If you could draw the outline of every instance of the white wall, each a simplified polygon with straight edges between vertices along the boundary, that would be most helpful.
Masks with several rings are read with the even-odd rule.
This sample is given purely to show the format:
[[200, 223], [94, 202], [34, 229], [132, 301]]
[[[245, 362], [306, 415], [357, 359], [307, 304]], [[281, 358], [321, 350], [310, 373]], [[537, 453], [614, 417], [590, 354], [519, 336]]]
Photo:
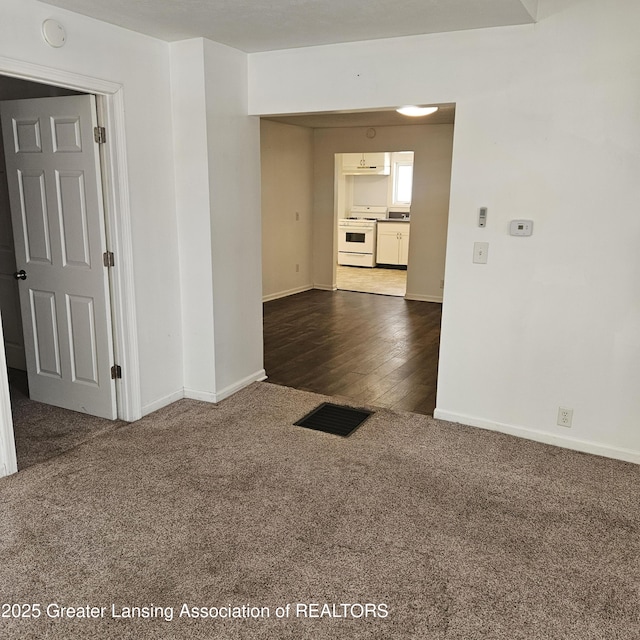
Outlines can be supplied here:
[[176, 195], [176, 211], [178, 222], [178, 239], [180, 251], [181, 297], [183, 331], [183, 356], [184, 388], [187, 396], [202, 399], [211, 399], [216, 390], [213, 302], [213, 274], [211, 252], [211, 210], [209, 180], [209, 152], [206, 122], [206, 102], [203, 39], [171, 43], [171, 77], [173, 112], [173, 143], [175, 155]]
[[[640, 198], [640, 95], [637, 26], [640, 21], [640, 3], [634, 0], [539, 0], [538, 24], [255, 54], [250, 57], [250, 113], [260, 114], [372, 108], [408, 103], [456, 103], [456, 117], [437, 416], [640, 462], [640, 297], [637, 290], [640, 279], [640, 218], [636, 209]], [[531, 238], [513, 238], [506, 233], [509, 219], [532, 218], [535, 232]], [[488, 265], [472, 265], [473, 241], [490, 242]], [[570, 431], [556, 426], [558, 405], [574, 409], [574, 423]], [[490, 209], [487, 229], [477, 228], [477, 211], [483, 205]]]
[[313, 288], [312, 265], [313, 246], [312, 225], [313, 182], [313, 129], [263, 120], [261, 126], [262, 237], [262, 247], [263, 257], [262, 268], [263, 300], [270, 300]]
[[361, 175], [359, 176], [350, 176], [346, 177], [352, 182], [352, 193], [353, 205], [366, 206], [378, 206], [387, 207], [388, 203], [389, 183], [391, 176], [375, 176]]
[[[169, 70], [169, 48], [166, 43], [31, 0], [3, 0], [0, 24], [0, 57], [12, 59], [123, 84], [126, 116], [127, 158], [129, 174], [135, 281], [142, 405], [149, 408], [182, 387], [182, 342], [179, 297], [179, 271], [176, 232]], [[55, 50], [44, 43], [41, 34], [41, 24], [45, 18], [55, 18], [65, 25], [68, 38], [64, 47]], [[4, 68], [0, 59], [0, 74]]]
[[247, 116], [247, 55], [239, 51], [201, 38], [171, 44], [171, 65], [174, 126], [174, 137], [181, 275], [185, 394], [189, 397], [216, 402], [252, 381], [264, 378], [262, 358], [261, 260], [259, 119]]
[[215, 328], [216, 392], [218, 401], [254, 380], [265, 379], [263, 360], [261, 257], [260, 171], [260, 118], [248, 116], [248, 55], [229, 47], [204, 40], [207, 112], [207, 134], [209, 154], [209, 172], [212, 227], [211, 243], [213, 276], [213, 299]]

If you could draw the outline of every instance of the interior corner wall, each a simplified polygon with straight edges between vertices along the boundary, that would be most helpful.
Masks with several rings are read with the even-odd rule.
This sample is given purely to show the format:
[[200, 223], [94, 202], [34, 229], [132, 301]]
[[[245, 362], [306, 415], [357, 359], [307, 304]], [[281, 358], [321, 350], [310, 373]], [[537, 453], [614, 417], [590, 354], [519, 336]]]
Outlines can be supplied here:
[[[125, 110], [126, 146], [134, 262], [132, 268], [134, 272], [140, 373], [140, 387], [143, 410], [154, 407], [182, 387], [182, 344], [180, 308], [180, 289], [176, 232], [173, 154], [169, 133], [172, 127], [169, 73], [169, 48], [167, 43], [33, 0], [2, 0], [2, 19], [0, 23], [0, 58], [105, 80], [122, 85]], [[64, 46], [57, 49], [49, 47], [42, 38], [41, 25], [49, 17], [64, 24], [68, 37]]]
[[405, 126], [377, 127], [375, 138], [366, 137], [367, 128], [359, 127], [324, 128], [314, 129], [314, 226], [313, 231], [314, 283], [324, 289], [331, 289], [335, 281], [335, 256], [336, 226], [334, 211], [335, 153], [414, 151], [414, 182], [411, 210], [411, 227], [407, 281], [407, 298], [429, 301], [442, 301], [441, 283], [444, 277], [453, 137], [453, 125], [409, 125]]
[[[635, 0], [539, 0], [536, 25], [505, 27], [253, 54], [250, 58], [250, 112], [255, 115], [380, 108], [401, 104], [456, 103], [456, 110], [437, 406], [436, 416], [640, 463], [640, 328], [640, 268], [638, 203], [640, 199], [640, 95], [637, 26], [640, 21], [640, 4]], [[533, 219], [533, 236], [525, 238], [508, 235], [510, 219]], [[474, 242], [489, 242], [488, 264], [472, 263]], [[559, 406], [573, 409], [573, 425], [569, 430], [556, 425]], [[478, 208], [488, 207], [487, 227], [477, 227]]]
[[253, 381], [264, 379], [262, 317], [260, 175], [260, 119], [248, 115], [248, 67], [247, 53], [204, 39], [204, 62], [211, 229], [211, 257], [212, 261], [216, 388], [216, 398], [220, 400]]
[[262, 293], [264, 301], [271, 300], [313, 288], [312, 268], [313, 241], [312, 228], [313, 185], [313, 129], [263, 120], [261, 124], [262, 244]]
[[247, 92], [246, 53], [200, 38], [170, 44], [176, 184], [176, 202], [179, 234], [184, 354], [184, 392], [187, 397], [216, 402], [253, 381], [264, 378], [262, 332], [259, 119], [247, 116]]
[[533, 19], [537, 19], [538, 13], [538, 8], [539, 0], [520, 0], [526, 10]]
[[173, 143], [175, 162], [176, 199], [181, 291], [181, 307], [183, 331], [183, 361], [184, 393], [186, 397], [208, 401], [216, 401], [216, 394], [213, 296], [213, 271], [211, 251], [211, 198], [209, 180], [209, 153], [207, 129], [207, 108], [205, 87], [204, 44], [202, 39], [185, 40], [170, 44], [173, 127]]

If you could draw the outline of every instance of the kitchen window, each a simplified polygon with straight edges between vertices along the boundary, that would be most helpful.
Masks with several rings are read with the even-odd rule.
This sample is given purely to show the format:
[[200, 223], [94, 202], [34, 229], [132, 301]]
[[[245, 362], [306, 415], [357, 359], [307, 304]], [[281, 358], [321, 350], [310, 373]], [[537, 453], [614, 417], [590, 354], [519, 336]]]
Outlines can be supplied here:
[[392, 198], [392, 204], [398, 206], [407, 206], [411, 205], [413, 177], [413, 153], [397, 154], [398, 158], [393, 160], [393, 175]]

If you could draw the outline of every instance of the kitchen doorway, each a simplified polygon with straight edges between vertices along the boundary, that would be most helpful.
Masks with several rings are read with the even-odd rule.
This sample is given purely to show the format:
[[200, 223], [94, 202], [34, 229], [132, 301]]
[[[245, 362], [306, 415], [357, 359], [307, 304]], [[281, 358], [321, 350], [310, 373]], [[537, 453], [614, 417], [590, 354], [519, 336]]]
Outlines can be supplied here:
[[337, 227], [337, 242], [334, 248], [336, 265], [336, 289], [341, 290], [405, 297], [407, 287], [407, 275], [409, 260], [410, 223], [414, 152], [410, 151], [399, 152], [359, 153], [335, 153], [335, 216]]

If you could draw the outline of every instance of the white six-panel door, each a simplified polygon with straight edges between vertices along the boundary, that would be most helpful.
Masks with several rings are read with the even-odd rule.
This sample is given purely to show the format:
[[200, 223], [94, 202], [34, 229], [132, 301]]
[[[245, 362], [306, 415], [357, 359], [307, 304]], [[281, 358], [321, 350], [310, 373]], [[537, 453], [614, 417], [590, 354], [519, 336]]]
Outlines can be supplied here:
[[113, 356], [108, 275], [102, 259], [106, 246], [98, 145], [94, 139], [96, 112], [94, 95], [7, 101], [0, 104], [16, 257], [16, 269], [26, 279], [18, 279], [30, 395], [34, 400], [111, 419], [116, 417], [115, 382], [110, 378]]

